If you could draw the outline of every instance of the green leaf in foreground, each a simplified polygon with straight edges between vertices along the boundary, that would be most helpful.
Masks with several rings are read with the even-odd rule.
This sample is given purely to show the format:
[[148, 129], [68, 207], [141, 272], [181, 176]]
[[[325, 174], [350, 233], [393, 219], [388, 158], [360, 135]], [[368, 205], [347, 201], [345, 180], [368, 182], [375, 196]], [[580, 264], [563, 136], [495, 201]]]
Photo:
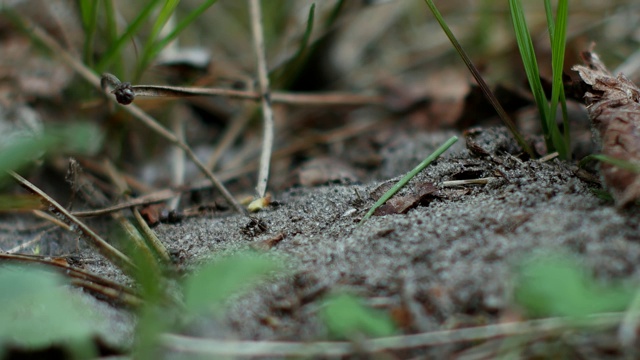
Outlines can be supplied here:
[[58, 153], [62, 152], [85, 153], [90, 153], [95, 151], [99, 148], [101, 141], [101, 137], [98, 131], [97, 127], [87, 124], [79, 124], [60, 127], [47, 128], [40, 134], [33, 134], [28, 136], [23, 134], [14, 136], [3, 134], [0, 138], [0, 177], [3, 177], [8, 170], [16, 170], [24, 166], [46, 153]]
[[330, 333], [334, 338], [341, 339], [349, 339], [356, 335], [363, 334], [369, 337], [381, 337], [394, 335], [396, 332], [396, 328], [391, 318], [386, 314], [378, 310], [372, 309], [363, 304], [361, 300], [354, 296], [346, 294], [339, 294], [327, 300], [326, 306], [322, 311], [321, 316]]
[[33, 267], [5, 266], [0, 269], [0, 317], [0, 358], [8, 345], [23, 347], [29, 349], [43, 349], [53, 345], [62, 345], [76, 358], [90, 358], [95, 355], [92, 340], [96, 319], [91, 315], [91, 311], [87, 308], [70, 288], [64, 286], [64, 279], [59, 275]]
[[224, 302], [231, 296], [255, 286], [257, 282], [280, 268], [274, 260], [251, 253], [244, 253], [217, 260], [205, 265], [194, 274], [187, 278], [184, 285], [184, 292], [187, 311], [191, 314], [195, 314], [208, 311], [219, 312], [223, 310]]
[[569, 316], [580, 317], [601, 312], [621, 311], [627, 308], [634, 294], [633, 289], [626, 288], [615, 285], [607, 285], [599, 283], [591, 276], [575, 261], [568, 257], [552, 256], [554, 257], [537, 257], [523, 264], [517, 277], [515, 296], [516, 302], [532, 315], [541, 317], [554, 316]]

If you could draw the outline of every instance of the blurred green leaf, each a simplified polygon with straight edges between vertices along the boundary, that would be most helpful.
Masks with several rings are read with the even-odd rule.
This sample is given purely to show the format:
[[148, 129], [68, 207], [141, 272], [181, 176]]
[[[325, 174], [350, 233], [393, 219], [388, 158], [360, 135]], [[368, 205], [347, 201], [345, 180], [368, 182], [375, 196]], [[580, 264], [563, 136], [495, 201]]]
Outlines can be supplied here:
[[102, 138], [97, 127], [89, 124], [78, 124], [45, 129], [41, 134], [15, 134], [15, 136], [4, 134], [0, 138], [0, 177], [3, 177], [8, 170], [15, 170], [35, 160], [46, 153], [59, 153], [63, 152], [82, 153], [90, 153], [95, 152], [99, 148]]
[[35, 195], [15, 194], [0, 194], [0, 212], [7, 211], [29, 211], [43, 208], [40, 197]]
[[515, 301], [532, 315], [541, 317], [552, 316], [569, 316], [580, 317], [595, 313], [613, 311], [621, 311], [626, 309], [633, 296], [633, 289], [612, 285], [601, 284], [594, 279], [575, 261], [569, 257], [553, 256], [549, 257], [537, 257], [524, 263], [518, 272], [515, 293]]
[[184, 285], [185, 302], [187, 310], [191, 315], [207, 311], [221, 312], [225, 300], [243, 290], [247, 290], [253, 286], [261, 279], [280, 268], [278, 264], [272, 260], [252, 253], [243, 253], [218, 260], [205, 265], [194, 274], [187, 278]]
[[0, 269], [0, 316], [0, 349], [10, 345], [25, 347], [29, 349], [41, 349], [54, 345], [63, 345], [78, 358], [88, 358], [95, 355], [92, 340], [94, 329], [98, 320], [92, 314], [89, 308], [68, 288], [64, 286], [64, 279], [59, 275], [37, 268], [31, 267], [7, 266]]
[[348, 339], [358, 334], [362, 334], [372, 337], [377, 337], [390, 336], [396, 333], [396, 328], [391, 318], [386, 314], [380, 311], [370, 308], [363, 304], [361, 300], [354, 296], [346, 294], [339, 294], [328, 299], [326, 306], [322, 311], [321, 316], [330, 332], [333, 337], [339, 339]]

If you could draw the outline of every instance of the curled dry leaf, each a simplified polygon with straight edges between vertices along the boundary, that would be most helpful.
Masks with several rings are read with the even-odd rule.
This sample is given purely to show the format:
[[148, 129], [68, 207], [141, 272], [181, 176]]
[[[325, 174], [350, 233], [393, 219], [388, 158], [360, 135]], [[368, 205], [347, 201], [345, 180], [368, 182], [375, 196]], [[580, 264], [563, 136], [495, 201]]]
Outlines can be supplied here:
[[411, 190], [409, 194], [402, 196], [395, 196], [388, 200], [385, 204], [381, 206], [375, 211], [374, 215], [379, 216], [391, 214], [406, 214], [410, 209], [414, 208], [424, 202], [428, 202], [428, 198], [433, 196], [439, 189], [432, 183], [426, 182], [417, 185]]
[[[609, 72], [596, 54], [592, 52], [584, 52], [582, 55], [585, 65], [574, 66], [573, 70], [577, 71], [582, 79], [590, 88], [585, 95], [585, 101], [594, 131], [602, 147], [601, 152], [607, 156], [635, 164], [640, 166], [640, 89], [622, 74], [615, 77]], [[640, 198], [640, 174], [603, 162], [600, 166], [600, 171], [605, 185], [612, 195], [618, 207], [623, 207], [630, 204]]]

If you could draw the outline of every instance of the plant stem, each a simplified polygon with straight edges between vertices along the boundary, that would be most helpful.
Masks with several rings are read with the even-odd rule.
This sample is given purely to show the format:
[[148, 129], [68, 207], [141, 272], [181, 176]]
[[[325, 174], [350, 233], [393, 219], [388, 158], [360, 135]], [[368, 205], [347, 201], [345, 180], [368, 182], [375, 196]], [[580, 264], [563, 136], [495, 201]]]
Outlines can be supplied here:
[[390, 198], [401, 188], [421, 171], [429, 165], [450, 147], [458, 140], [458, 136], [453, 136], [449, 139], [434, 152], [419, 164], [419, 165], [409, 172], [390, 189], [380, 197], [380, 198], [365, 215], [360, 221], [359, 225], [363, 224], [366, 220], [372, 216], [376, 209], [383, 205]]

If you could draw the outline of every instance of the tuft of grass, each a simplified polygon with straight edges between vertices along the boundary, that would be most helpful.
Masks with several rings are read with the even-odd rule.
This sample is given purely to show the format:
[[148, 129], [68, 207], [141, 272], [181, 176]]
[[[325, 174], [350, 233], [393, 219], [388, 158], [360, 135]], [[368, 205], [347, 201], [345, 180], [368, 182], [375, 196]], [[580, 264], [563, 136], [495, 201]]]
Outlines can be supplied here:
[[[540, 78], [539, 69], [530, 33], [527, 25], [523, 7], [520, 0], [509, 0], [510, 13], [518, 46], [529, 84], [537, 106], [548, 152], [557, 151], [562, 159], [571, 159], [570, 147], [569, 130], [562, 79], [566, 39], [566, 29], [568, 18], [568, 0], [559, 0], [556, 12], [555, 23], [552, 14], [550, 0], [545, 0], [545, 8], [552, 50], [552, 95], [550, 101], [545, 95]], [[563, 109], [565, 135], [563, 135], [556, 121], [556, 111], [559, 100]]]
[[449, 39], [456, 51], [460, 56], [483, 92], [485, 96], [494, 108], [503, 122], [507, 127], [520, 146], [529, 156], [534, 157], [533, 151], [524, 139], [517, 129], [515, 125], [503, 108], [498, 100], [484, 80], [476, 66], [472, 62], [470, 58], [446, 23], [443, 17], [435, 5], [432, 0], [425, 0], [425, 2], [438, 22], [444, 32]]
[[[570, 136], [564, 91], [562, 79], [566, 40], [566, 31], [568, 19], [568, 0], [559, 0], [554, 21], [550, 0], [545, 0], [545, 7], [552, 51], [552, 92], [551, 99], [547, 99], [541, 83], [539, 69], [530, 33], [528, 29], [523, 8], [520, 0], [509, 0], [510, 11], [518, 46], [529, 84], [537, 106], [541, 121], [542, 128], [548, 152], [557, 151], [561, 159], [571, 159]], [[493, 93], [488, 87], [466, 53], [449, 28], [432, 0], [425, 0], [427, 5], [456, 50], [478, 83], [483, 92], [498, 114], [522, 148], [532, 156], [533, 152], [516, 129], [515, 125], [507, 115]], [[561, 132], [556, 120], [556, 111], [559, 103], [562, 108], [564, 133]]]
[[[171, 17], [176, 16], [180, 0], [151, 0], [139, 11], [137, 16], [127, 25], [122, 33], [118, 36], [118, 32], [111, 0], [105, 0], [105, 15], [107, 36], [101, 38], [101, 42], [107, 40], [107, 49], [93, 68], [99, 73], [104, 72], [115, 63], [118, 67], [114, 72], [120, 76], [124, 76], [122, 66], [122, 54], [126, 45], [138, 35], [145, 24], [152, 23], [150, 33], [144, 41], [139, 59], [136, 63], [133, 78], [137, 80], [163, 49], [218, 0], [210, 0], [204, 1], [180, 20], [175, 27], [165, 35], [161, 37], [161, 32]], [[82, 0], [81, 5], [82, 18], [85, 30], [95, 30], [85, 32], [85, 63], [92, 64], [89, 60], [95, 39], [95, 31], [99, 17], [91, 15], [96, 12], [97, 5], [87, 4]]]
[[[108, 48], [102, 56], [100, 61], [95, 65], [94, 69], [99, 73], [104, 72], [113, 62], [117, 60], [122, 53], [126, 44], [133, 39], [133, 37], [140, 29], [145, 22], [151, 15], [156, 6], [159, 2], [159, 0], [151, 0], [147, 5], [142, 8], [134, 20], [128, 25], [123, 33], [115, 41], [108, 44]], [[124, 74], [118, 74], [121, 76]]]
[[[162, 38], [157, 40], [152, 38], [147, 40], [147, 44], [151, 44], [150, 46], [146, 47], [142, 54], [141, 60], [137, 68], [137, 72], [134, 78], [139, 79], [142, 73], [159, 53], [185, 29], [199, 17], [210, 7], [215, 4], [218, 0], [208, 0], [203, 2], [196, 8], [186, 15], [167, 35]], [[175, 6], [170, 10], [172, 15], [175, 11]]]

